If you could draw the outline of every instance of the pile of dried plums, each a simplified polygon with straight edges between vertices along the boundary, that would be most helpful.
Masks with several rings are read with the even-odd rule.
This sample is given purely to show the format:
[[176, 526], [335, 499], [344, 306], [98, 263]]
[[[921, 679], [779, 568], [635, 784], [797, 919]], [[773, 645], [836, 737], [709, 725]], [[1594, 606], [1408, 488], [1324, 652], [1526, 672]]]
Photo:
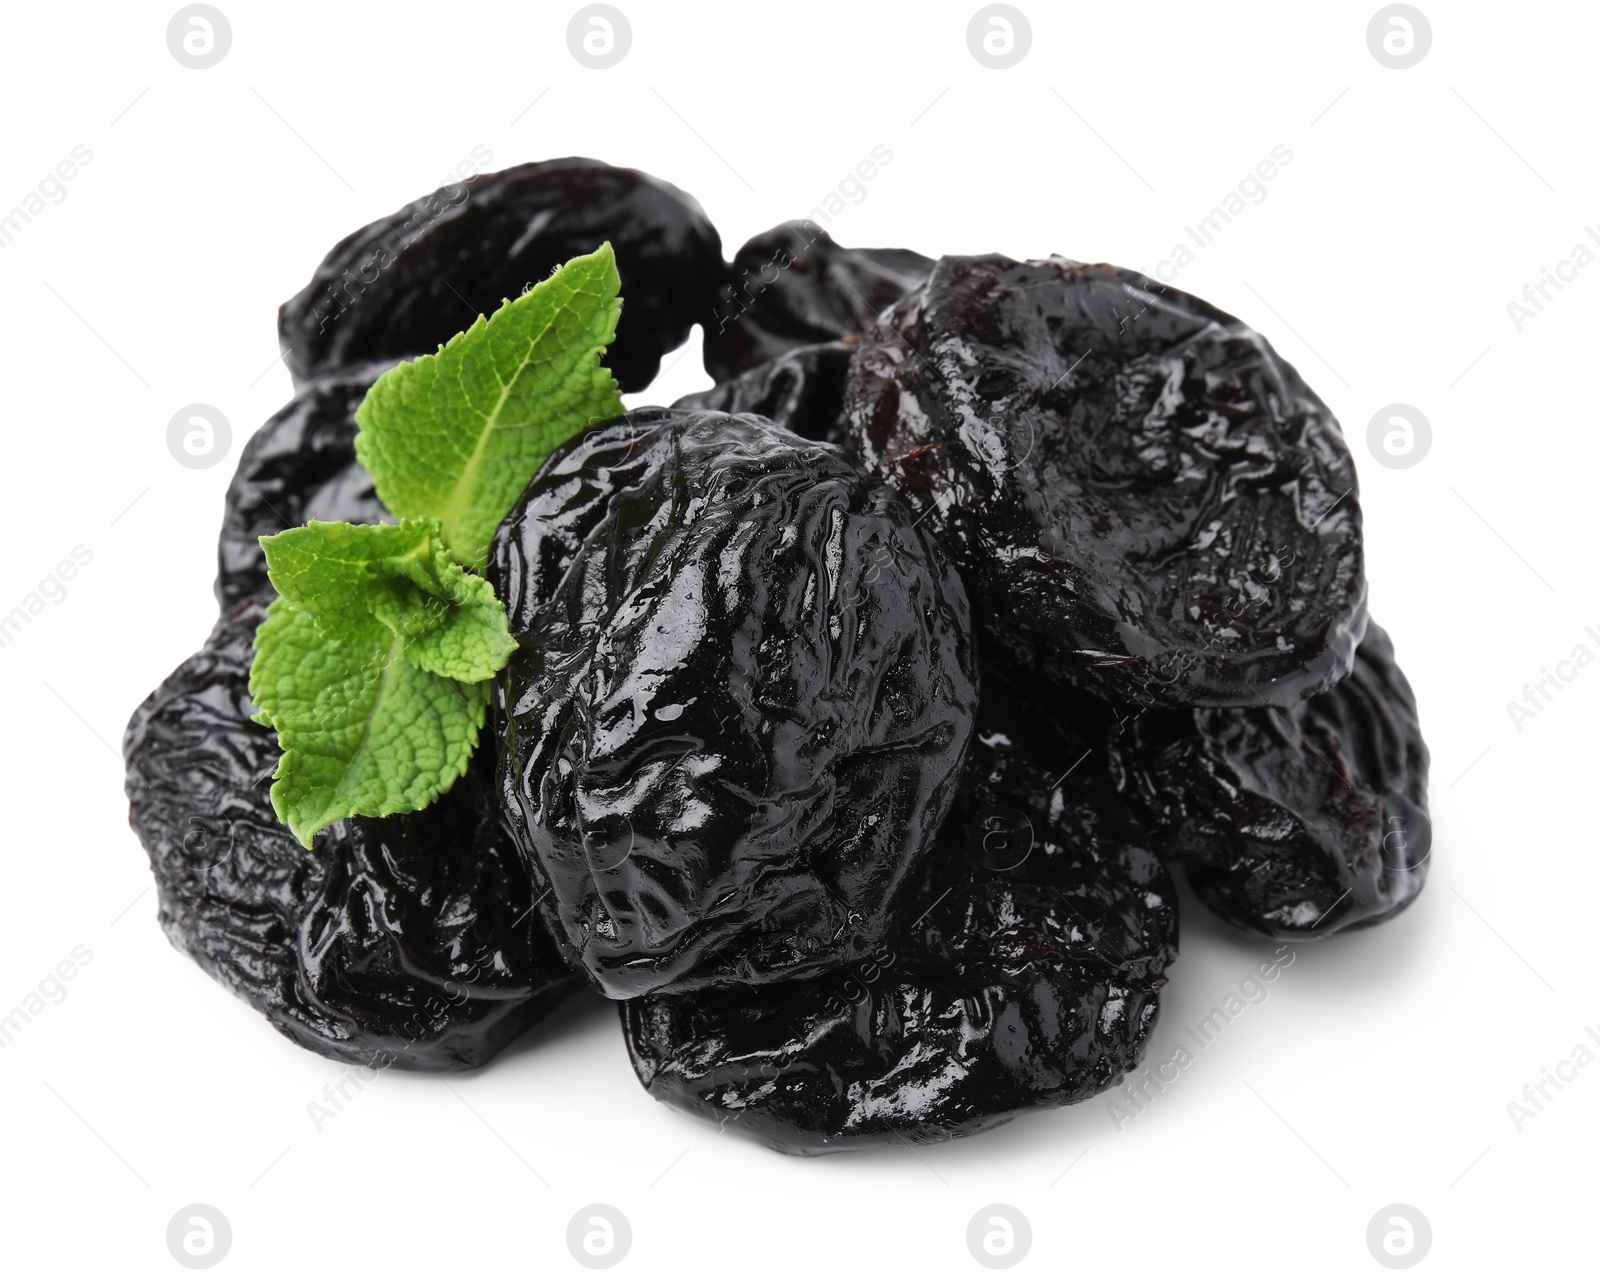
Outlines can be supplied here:
[[[1142, 1058], [1179, 936], [1170, 865], [1180, 864], [1203, 903], [1232, 924], [1275, 939], [1316, 939], [1393, 916], [1421, 890], [1429, 856], [1425, 750], [1412, 695], [1384, 631], [1368, 623], [1356, 471], [1332, 413], [1259, 334], [1203, 301], [1111, 265], [841, 248], [812, 222], [759, 234], [725, 264], [718, 234], [691, 197], [645, 174], [578, 158], [515, 167], [422, 200], [340, 242], [279, 317], [297, 396], [249, 440], [225, 499], [215, 632], [134, 714], [125, 739], [131, 819], [152, 863], [168, 938], [300, 1043], [332, 1057], [433, 1070], [480, 1066], [583, 983], [616, 1000], [636, 1075], [655, 1097], [785, 1151], [807, 1153], [950, 1138], [1104, 1091]], [[425, 352], [603, 239], [614, 244], [626, 309], [607, 361], [626, 391], [640, 391], [700, 323], [714, 389], [594, 427], [553, 453], [499, 530], [488, 569], [519, 642], [471, 770], [421, 813], [339, 821], [302, 849], [267, 800], [278, 748], [245, 689], [253, 635], [273, 594], [257, 538], [312, 519], [386, 519], [353, 446], [355, 409], [382, 370]]]

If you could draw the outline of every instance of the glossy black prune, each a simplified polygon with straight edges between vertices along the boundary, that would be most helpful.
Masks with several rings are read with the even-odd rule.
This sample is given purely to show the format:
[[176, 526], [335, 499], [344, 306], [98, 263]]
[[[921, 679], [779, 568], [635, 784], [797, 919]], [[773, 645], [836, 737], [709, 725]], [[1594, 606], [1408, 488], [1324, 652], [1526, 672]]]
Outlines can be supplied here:
[[605, 361], [625, 391], [643, 390], [655, 376], [663, 354], [685, 343], [694, 324], [708, 322], [724, 268], [719, 235], [696, 202], [680, 189], [641, 172], [575, 157], [521, 165], [447, 186], [344, 238], [324, 259], [308, 285], [280, 309], [279, 338], [297, 383], [368, 360], [409, 358], [433, 352], [482, 313], [488, 315], [573, 257], [592, 252], [609, 239], [616, 253], [625, 312]]
[[645, 996], [620, 1006], [625, 1036], [640, 1083], [658, 1099], [790, 1153], [807, 1154], [946, 1139], [991, 1128], [1022, 1112], [1080, 1101], [1108, 1088], [1139, 1062], [1156, 1019], [1165, 967], [1176, 957], [1178, 933], [1173, 882], [1118, 795], [1101, 742], [1040, 713], [1034, 693], [1006, 682], [986, 665], [982, 704], [959, 799], [940, 836], [937, 866], [903, 910], [903, 932], [866, 962], [819, 977], [765, 987]]
[[372, 384], [392, 364], [380, 361], [304, 384], [293, 400], [260, 427], [247, 442], [226, 493], [223, 524], [218, 546], [219, 574], [214, 589], [224, 612], [248, 598], [272, 595], [259, 538], [314, 520], [370, 523], [393, 521], [374, 490], [370, 475], [356, 458], [354, 440], [358, 429], [353, 415]]
[[1132, 789], [1169, 829], [1171, 854], [1182, 863], [1195, 892], [1210, 909], [1236, 926], [1278, 939], [1315, 939], [1387, 919], [1411, 903], [1424, 886], [1433, 834], [1427, 811], [1428, 751], [1421, 734], [1414, 696], [1383, 629], [1370, 624], [1350, 675], [1331, 690], [1290, 708], [1215, 709], [1145, 715], [1132, 723]]
[[259, 1009], [279, 1031], [316, 1052], [341, 1060], [424, 1070], [466, 1069], [485, 1062], [578, 985], [533, 911], [528, 877], [499, 813], [490, 749], [436, 804], [417, 814], [341, 821], [318, 833], [312, 849], [302, 847], [275, 815], [267, 794], [279, 753], [272, 731], [254, 723], [246, 685], [254, 632], [265, 611], [253, 599], [221, 618], [204, 648], [178, 668], [135, 712], [124, 739], [130, 822], [149, 855], [160, 899], [160, 921], [171, 942], [218, 981]]
[[947, 257], [865, 338], [852, 363], [845, 401], [853, 450], [925, 514], [964, 572], [990, 657], [1035, 670], [1060, 686], [1092, 688], [1115, 703], [1226, 706], [1295, 703], [1346, 674], [1366, 620], [1361, 525], [1353, 464], [1334, 416], [1259, 334], [1202, 301], [1131, 272], [1055, 259], [1021, 262], [993, 256]]
[[845, 441], [843, 410], [844, 389], [853, 347], [851, 342], [837, 341], [788, 349], [711, 389], [679, 398], [672, 407], [685, 410], [708, 410], [759, 415], [803, 437], [842, 446]]
[[618, 999], [661, 988], [769, 981], [864, 957], [878, 946], [952, 799], [977, 697], [967, 600], [953, 568], [893, 495], [826, 445], [808, 442], [757, 417], [647, 409], [582, 436], [549, 459], [498, 533], [490, 569], [520, 645], [504, 676], [503, 795], [553, 934], [602, 992]]
[[932, 260], [905, 249], [846, 249], [813, 222], [795, 221], [782, 224], [751, 238], [736, 254], [705, 330], [704, 363], [707, 372], [720, 383], [796, 347], [858, 337], [872, 327], [881, 312], [905, 295], [934, 266]]

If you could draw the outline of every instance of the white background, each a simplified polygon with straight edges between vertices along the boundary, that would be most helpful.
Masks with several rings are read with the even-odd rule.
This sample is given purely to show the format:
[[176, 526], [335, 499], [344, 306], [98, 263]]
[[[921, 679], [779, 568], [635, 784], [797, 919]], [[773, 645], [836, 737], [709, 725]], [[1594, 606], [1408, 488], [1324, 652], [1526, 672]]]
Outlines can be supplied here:
[[[1009, 71], [980, 66], [965, 43], [975, 3], [621, 4], [633, 26], [631, 53], [605, 72], [578, 65], [564, 39], [574, 5], [218, 3], [232, 22], [232, 51], [209, 71], [181, 67], [165, 46], [172, 4], [28, 5], [9, 10], [0, 45], [0, 212], [82, 143], [94, 160], [0, 255], [5, 465], [0, 612], [16, 604], [79, 543], [94, 560], [0, 657], [5, 832], [0, 1012], [19, 1002], [79, 943], [94, 954], [68, 990], [0, 1053], [0, 1240], [8, 1270], [177, 1270], [163, 1239], [173, 1211], [196, 1200], [224, 1210], [235, 1234], [223, 1271], [334, 1267], [577, 1270], [564, 1245], [568, 1217], [591, 1200], [623, 1209], [636, 1237], [623, 1269], [976, 1270], [963, 1236], [979, 1207], [1005, 1201], [1028, 1214], [1035, 1239], [1021, 1270], [1378, 1270], [1363, 1237], [1374, 1211], [1395, 1201], [1422, 1209], [1435, 1232], [1425, 1271], [1592, 1266], [1597, 1065], [1517, 1131], [1505, 1107], [1600, 1022], [1594, 973], [1596, 665], [1518, 731], [1505, 706], [1600, 624], [1594, 573], [1597, 263], [1516, 332], [1505, 306], [1600, 223], [1593, 81], [1600, 15], [1592, 6], [1423, 4], [1434, 45], [1412, 70], [1380, 66], [1364, 36], [1376, 4], [1021, 4], [1033, 23], [1031, 52]], [[1419, 903], [1394, 923], [1309, 949], [1148, 1111], [1118, 1132], [1103, 1098], [927, 1150], [788, 1159], [654, 1104], [633, 1080], [610, 1005], [582, 997], [480, 1074], [450, 1078], [386, 1075], [317, 1133], [305, 1109], [341, 1068], [289, 1043], [167, 945], [122, 793], [119, 736], [134, 705], [208, 633], [221, 497], [242, 441], [290, 395], [275, 338], [276, 310], [339, 237], [430, 189], [479, 143], [502, 165], [574, 153], [648, 169], [697, 196], [733, 251], [747, 236], [812, 208], [880, 142], [894, 158], [831, 228], [843, 244], [1100, 259], [1152, 271], [1192, 225], [1280, 142], [1294, 160], [1176, 281], [1262, 329], [1343, 419], [1362, 477], [1373, 613], [1391, 632], [1419, 698], [1433, 755], [1434, 870]], [[1216, 925], [1191, 899], [1150, 1057], [1161, 1058], [1272, 949]], [[235, 427], [227, 461], [196, 472], [168, 455], [166, 422], [188, 402], [215, 404]], [[1391, 402], [1414, 404], [1433, 423], [1432, 451], [1413, 469], [1383, 468], [1365, 445], [1368, 419]], [[641, 403], [704, 386], [696, 341]]]

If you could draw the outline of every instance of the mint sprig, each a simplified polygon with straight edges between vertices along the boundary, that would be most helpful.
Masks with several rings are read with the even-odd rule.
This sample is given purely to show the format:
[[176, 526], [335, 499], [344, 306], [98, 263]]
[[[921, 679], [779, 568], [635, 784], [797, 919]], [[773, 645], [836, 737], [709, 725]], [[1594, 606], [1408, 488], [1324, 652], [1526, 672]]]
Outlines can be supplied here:
[[450, 340], [438, 353], [396, 366], [375, 383], [357, 411], [357, 454], [398, 526], [315, 522], [261, 539], [277, 597], [256, 634], [249, 686], [261, 722], [276, 729], [282, 753], [270, 795], [277, 815], [307, 847], [319, 829], [350, 815], [380, 816], [423, 809], [464, 774], [485, 719], [494, 677], [515, 649], [503, 603], [480, 574], [496, 529], [550, 452], [587, 426], [623, 412], [618, 386], [599, 358], [614, 336], [622, 302], [610, 243], [572, 260], [534, 288]]
[[609, 243], [593, 254], [573, 259], [522, 299], [505, 302], [492, 318], [480, 317], [435, 354], [395, 368], [378, 380], [356, 412], [358, 458], [372, 474], [379, 499], [398, 517], [439, 517], [445, 542], [461, 564], [481, 569], [496, 529], [548, 452], [585, 425], [619, 415], [623, 410], [619, 387], [598, 357], [613, 338], [620, 311], [619, 278]]

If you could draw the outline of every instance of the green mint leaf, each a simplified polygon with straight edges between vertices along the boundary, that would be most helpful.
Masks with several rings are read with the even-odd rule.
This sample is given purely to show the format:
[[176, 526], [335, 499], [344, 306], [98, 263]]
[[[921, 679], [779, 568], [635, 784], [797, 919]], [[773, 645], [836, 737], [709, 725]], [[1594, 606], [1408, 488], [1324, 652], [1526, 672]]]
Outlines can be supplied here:
[[462, 683], [426, 670], [407, 658], [406, 640], [378, 625], [368, 636], [329, 641], [309, 614], [278, 598], [256, 634], [249, 692], [261, 711], [258, 719], [276, 728], [282, 753], [271, 791], [273, 809], [307, 848], [318, 830], [353, 815], [382, 816], [421, 809], [432, 803], [465, 772], [485, 717], [493, 682]]
[[377, 642], [401, 638], [403, 655], [415, 668], [471, 684], [491, 677], [503, 667], [516, 645], [509, 632], [506, 611], [487, 580], [462, 570], [443, 547], [436, 519], [408, 519], [396, 526], [316, 522], [262, 539], [271, 582], [288, 604], [310, 615], [320, 636], [331, 642]]
[[549, 278], [423, 358], [394, 368], [375, 384], [358, 410], [357, 452], [398, 525], [368, 526], [314, 522], [262, 540], [272, 582], [280, 594], [256, 634], [249, 686], [261, 722], [276, 729], [282, 753], [271, 793], [274, 809], [305, 846], [327, 824], [354, 815], [380, 816], [423, 809], [463, 775], [482, 728], [494, 678], [515, 648], [504, 607], [486, 580], [468, 570], [483, 567], [494, 532], [551, 450], [582, 429], [623, 411], [618, 385], [599, 361], [620, 318], [619, 279], [610, 243], [565, 264]]
[[591, 424], [623, 413], [619, 388], [599, 357], [613, 338], [620, 312], [619, 281], [612, 247], [606, 242], [594, 253], [570, 260], [525, 295], [505, 302], [491, 318], [481, 317], [433, 354], [393, 368], [375, 383], [357, 411], [356, 451], [384, 503], [398, 518], [438, 518], [443, 541], [457, 562], [477, 569], [485, 563], [492, 535], [552, 449]]
[[256, 634], [249, 686], [261, 722], [277, 730], [282, 754], [271, 792], [274, 809], [305, 846], [326, 825], [354, 814], [380, 816], [425, 808], [464, 773], [485, 718], [493, 678], [515, 648], [504, 607], [487, 580], [464, 571], [444, 548], [435, 519], [409, 519], [396, 526], [314, 522], [262, 539], [272, 581], [280, 593]]

